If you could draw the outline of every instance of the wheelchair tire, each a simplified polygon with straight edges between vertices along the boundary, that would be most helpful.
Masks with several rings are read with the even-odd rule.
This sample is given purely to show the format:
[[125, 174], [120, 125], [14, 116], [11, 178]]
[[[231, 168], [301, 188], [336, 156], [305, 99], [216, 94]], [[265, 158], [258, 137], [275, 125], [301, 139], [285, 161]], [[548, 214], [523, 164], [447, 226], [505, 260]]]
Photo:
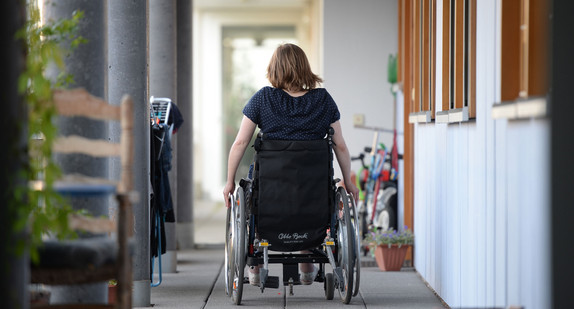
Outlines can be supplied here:
[[360, 284], [361, 258], [361, 245], [362, 241], [361, 230], [357, 206], [352, 196], [349, 196], [349, 200], [351, 201], [350, 213], [351, 213], [350, 217], [352, 222], [354, 234], [355, 249], [354, 256], [355, 256], [354, 263], [354, 269], [353, 276], [354, 280], [353, 285], [354, 290], [353, 293], [353, 297], [358, 295], [359, 291]]
[[391, 230], [396, 229], [396, 223], [395, 221], [396, 217], [395, 213], [393, 209], [389, 207], [385, 207], [377, 216], [375, 224], [375, 226], [382, 229], [383, 230]]
[[238, 187], [236, 194], [236, 201], [232, 205], [232, 225], [233, 229], [232, 246], [232, 257], [234, 260], [233, 270], [232, 291], [231, 296], [233, 301], [236, 305], [240, 305], [242, 296], [244, 277], [244, 273], [246, 261], [246, 230], [245, 195], [242, 187]]
[[324, 286], [325, 294], [325, 298], [328, 300], [332, 300], [334, 297], [334, 290], [335, 288], [334, 277], [332, 273], [327, 273], [325, 276]]
[[[227, 296], [230, 297], [232, 293], [233, 272], [234, 266], [234, 260], [232, 252], [232, 248], [233, 230], [231, 216], [232, 218], [231, 211], [231, 206], [227, 210], [226, 220], [225, 253], [225, 260], [224, 264], [225, 272], [225, 291]], [[232, 204], [234, 201], [233, 196], [232, 198]]]
[[397, 185], [393, 182], [384, 182], [382, 186], [380, 201], [381, 205], [377, 207], [377, 212], [374, 224], [375, 226], [384, 230], [394, 229], [398, 229], [397, 222]]
[[337, 266], [341, 269], [344, 282], [337, 282], [337, 285], [340, 296], [342, 302], [346, 304], [350, 302], [353, 292], [353, 281], [355, 256], [354, 255], [355, 250], [354, 231], [350, 217], [350, 213], [347, 193], [344, 188], [340, 187], [337, 191], [337, 196], [336, 201], [338, 206], [342, 204], [343, 207], [337, 216], [338, 220], [337, 237], [338, 248], [337, 253]]

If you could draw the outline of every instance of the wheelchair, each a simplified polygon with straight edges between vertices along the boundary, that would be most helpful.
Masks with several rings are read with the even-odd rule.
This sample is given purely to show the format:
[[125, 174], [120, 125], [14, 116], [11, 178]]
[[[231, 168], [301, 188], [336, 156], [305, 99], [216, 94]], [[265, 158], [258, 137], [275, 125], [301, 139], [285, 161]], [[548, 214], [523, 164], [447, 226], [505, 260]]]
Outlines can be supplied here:
[[[286, 298], [287, 288], [292, 296], [294, 286], [301, 284], [298, 269], [298, 263], [309, 263], [318, 264], [318, 272], [314, 281], [323, 283], [326, 300], [332, 300], [336, 289], [343, 304], [348, 304], [353, 296], [358, 295], [360, 282], [360, 249], [359, 226], [353, 198], [344, 188], [335, 186], [341, 180], [333, 178], [333, 131], [331, 127], [324, 139], [307, 141], [266, 140], [260, 131], [253, 145], [256, 152], [248, 177], [241, 180], [234, 195], [230, 196], [232, 206], [227, 210], [225, 249], [225, 292], [237, 306], [241, 304], [244, 284], [250, 284], [245, 270], [246, 266], [261, 266], [259, 270], [261, 293], [267, 288], [279, 288], [279, 276], [269, 276], [269, 264], [282, 264], [283, 297]], [[303, 251], [310, 253], [297, 253]]]

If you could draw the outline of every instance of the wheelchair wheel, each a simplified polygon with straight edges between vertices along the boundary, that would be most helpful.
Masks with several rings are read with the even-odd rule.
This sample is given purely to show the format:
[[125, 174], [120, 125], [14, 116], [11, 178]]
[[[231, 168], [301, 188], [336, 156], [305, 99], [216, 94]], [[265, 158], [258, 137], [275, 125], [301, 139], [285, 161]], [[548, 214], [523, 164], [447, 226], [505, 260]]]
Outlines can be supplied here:
[[340, 187], [337, 192], [337, 196], [336, 200], [337, 204], [340, 208], [337, 216], [338, 220], [337, 237], [338, 250], [337, 251], [337, 266], [341, 268], [343, 282], [336, 282], [341, 300], [343, 303], [347, 304], [350, 302], [353, 292], [353, 280], [355, 256], [354, 255], [355, 250], [354, 233], [352, 222], [350, 218], [350, 213], [347, 194], [344, 188]]
[[232, 280], [231, 285], [231, 296], [233, 301], [236, 305], [240, 305], [242, 297], [245, 264], [246, 262], [246, 230], [245, 197], [243, 188], [239, 187], [236, 194], [236, 199], [231, 208], [231, 212], [232, 216], [231, 221], [232, 232], [231, 239], [231, 258], [233, 259], [231, 271], [231, 276]]
[[[231, 218], [231, 206], [227, 210], [226, 220], [225, 253], [225, 265], [224, 263], [225, 271], [225, 291], [227, 296], [231, 296], [232, 292], [233, 273], [232, 271], [234, 268], [234, 259], [232, 254], [233, 230], [233, 226]], [[235, 203], [233, 197], [231, 197], [231, 204]]]
[[334, 287], [335, 289], [334, 281], [334, 277], [332, 273], [327, 273], [325, 276], [324, 286], [325, 294], [325, 298], [328, 300], [332, 300], [334, 297]]
[[374, 226], [379, 228], [383, 230], [391, 230], [396, 229], [395, 214], [394, 210], [393, 209], [389, 207], [385, 207], [385, 208], [381, 210], [381, 212], [377, 215]]
[[359, 220], [358, 211], [357, 206], [352, 196], [349, 196], [349, 200], [351, 201], [350, 213], [351, 213], [350, 217], [354, 228], [354, 240], [355, 246], [354, 257], [355, 255], [354, 264], [354, 270], [353, 274], [354, 278], [353, 289], [354, 287], [353, 296], [357, 296], [359, 291], [360, 284], [361, 258], [361, 244], [362, 240], [361, 233], [361, 228]]

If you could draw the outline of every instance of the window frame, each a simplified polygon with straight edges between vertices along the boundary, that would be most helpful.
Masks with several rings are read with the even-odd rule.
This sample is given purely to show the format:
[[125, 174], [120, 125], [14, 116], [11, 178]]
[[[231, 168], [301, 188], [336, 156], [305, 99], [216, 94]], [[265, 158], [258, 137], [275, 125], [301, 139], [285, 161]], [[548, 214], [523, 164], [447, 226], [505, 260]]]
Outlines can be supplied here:
[[550, 22], [549, 18], [550, 8], [549, 4], [543, 0], [520, 0], [518, 8], [515, 2], [502, 2], [501, 35], [500, 88], [500, 102], [494, 104], [491, 111], [493, 119], [523, 119], [547, 117], [549, 113], [547, 96], [549, 91], [549, 84], [548, 80], [550, 63], [549, 56], [549, 46]]
[[[406, 97], [409, 97], [410, 106], [412, 111], [409, 115], [409, 123], [427, 123], [432, 121], [435, 117], [435, 108], [436, 66], [435, 56], [436, 54], [436, 4], [437, 0], [413, 0], [407, 1], [409, 9], [405, 9], [404, 16], [409, 22], [404, 23], [405, 27], [400, 29], [400, 33], [406, 33], [405, 40], [411, 39], [410, 50], [403, 50], [403, 53], [409, 53], [411, 57], [402, 57], [412, 59], [412, 65], [408, 68], [404, 67], [405, 71], [401, 75], [405, 81]], [[405, 80], [409, 80], [408, 84]]]
[[465, 122], [476, 118], [476, 11], [477, 0], [444, 0], [443, 5], [442, 58], [442, 90], [441, 111], [436, 111], [436, 123], [446, 123]]

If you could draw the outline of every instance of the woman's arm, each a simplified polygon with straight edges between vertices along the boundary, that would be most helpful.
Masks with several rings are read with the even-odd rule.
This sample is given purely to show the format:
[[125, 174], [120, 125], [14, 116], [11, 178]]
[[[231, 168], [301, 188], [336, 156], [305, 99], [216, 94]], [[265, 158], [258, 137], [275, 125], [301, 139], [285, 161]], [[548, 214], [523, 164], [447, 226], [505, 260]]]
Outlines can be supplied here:
[[333, 148], [339, 165], [342, 173], [345, 186], [346, 190], [350, 193], [352, 193], [356, 202], [358, 199], [359, 191], [355, 184], [351, 180], [351, 165], [350, 154], [342, 134], [342, 129], [339, 121], [337, 121], [331, 124], [331, 126], [335, 132], [333, 136], [333, 141], [334, 143]]
[[235, 189], [235, 176], [240, 162], [256, 128], [256, 124], [246, 116], [243, 116], [239, 131], [229, 153], [228, 164], [227, 181], [223, 191], [226, 207], [230, 207], [230, 203], [228, 197]]

